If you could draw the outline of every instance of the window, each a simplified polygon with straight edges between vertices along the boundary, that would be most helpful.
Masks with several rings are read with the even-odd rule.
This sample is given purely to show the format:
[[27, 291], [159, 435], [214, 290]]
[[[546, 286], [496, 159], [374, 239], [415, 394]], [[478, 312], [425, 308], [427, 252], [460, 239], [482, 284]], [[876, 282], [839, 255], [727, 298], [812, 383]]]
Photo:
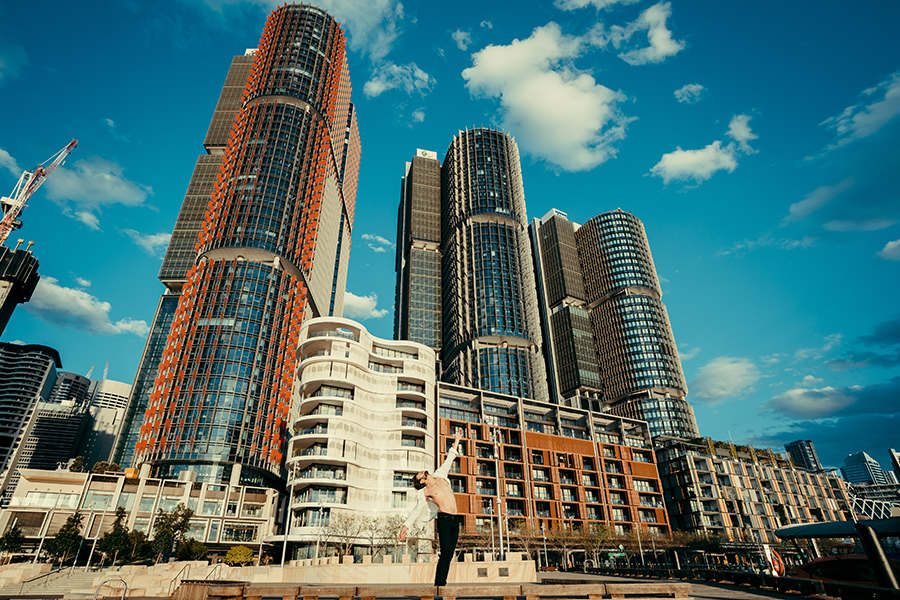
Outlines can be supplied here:
[[112, 500], [112, 494], [109, 492], [98, 492], [89, 490], [86, 494], [82, 509], [95, 510], [106, 510], [110, 507]]
[[153, 512], [154, 504], [155, 506], [156, 496], [144, 495], [141, 499], [139, 505], [138, 512]]
[[208, 499], [203, 502], [201, 513], [201, 515], [220, 515], [223, 505], [223, 501], [218, 499], [212, 500]]
[[257, 541], [258, 526], [235, 522], [226, 522], [223, 531], [222, 542], [253, 542]]
[[258, 503], [253, 503], [245, 502], [241, 514], [242, 517], [262, 517], [264, 509], [264, 504]]
[[208, 536], [208, 542], [217, 542], [218, 538], [220, 523], [219, 521], [210, 521], [209, 531]]
[[398, 509], [406, 507], [407, 502], [406, 493], [404, 492], [392, 492], [392, 508]]

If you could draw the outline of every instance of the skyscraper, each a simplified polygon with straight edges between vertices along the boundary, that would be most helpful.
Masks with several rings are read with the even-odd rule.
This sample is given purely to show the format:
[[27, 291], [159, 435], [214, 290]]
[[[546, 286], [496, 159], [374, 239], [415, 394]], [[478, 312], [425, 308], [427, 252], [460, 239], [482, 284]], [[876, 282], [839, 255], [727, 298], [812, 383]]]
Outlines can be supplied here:
[[699, 435], [692, 408], [686, 401], [687, 388], [667, 312], [661, 300], [662, 292], [643, 225], [635, 216], [618, 209], [594, 217], [581, 226], [569, 222], [564, 212], [554, 210], [532, 224], [532, 235], [538, 272], [553, 396], [557, 403], [597, 410], [599, 402], [613, 414], [648, 421], [652, 436], [665, 435], [693, 438]]
[[113, 458], [121, 465], [132, 465], [143, 422], [177, 306], [180, 293], [197, 258], [197, 240], [228, 142], [232, 124], [242, 105], [243, 92], [253, 64], [254, 51], [248, 50], [243, 56], [234, 56], [204, 141], [205, 154], [199, 155], [161, 266], [159, 277], [166, 289], [159, 301], [134, 381]]
[[435, 152], [420, 149], [406, 167], [406, 171], [401, 183], [401, 198], [398, 213], [396, 268], [397, 277], [394, 334], [395, 339], [409, 340], [424, 344], [439, 351], [441, 347], [442, 310], [440, 245], [441, 241], [441, 167]]
[[540, 350], [542, 344], [533, 266], [527, 228], [527, 217], [517, 144], [510, 135], [488, 128], [459, 131], [448, 149], [441, 171], [443, 335], [442, 340], [443, 380], [449, 383], [520, 397], [547, 400], [546, 372]]
[[[189, 470], [199, 480], [275, 484], [284, 476], [283, 461], [300, 326], [306, 317], [341, 314], [354, 209], [360, 147], [345, 51], [345, 39], [337, 23], [321, 9], [305, 5], [288, 5], [275, 10], [266, 23], [216, 175], [197, 239], [196, 262], [187, 270], [137, 443], [134, 463], [152, 463], [155, 476], [172, 477]], [[183, 260], [190, 262], [190, 250], [183, 250]]]
[[809, 471], [816, 472], [824, 470], [819, 460], [813, 444], [811, 440], [798, 440], [784, 445], [795, 466]]
[[847, 456], [844, 460], [845, 466], [840, 468], [843, 478], [848, 482], [854, 484], [873, 484], [884, 485], [890, 483], [877, 460], [864, 452], [859, 452]]
[[0, 342], [0, 492], [4, 492], [9, 484], [34, 423], [38, 403], [47, 401], [57, 377], [57, 370], [62, 367], [59, 355], [55, 349], [40, 345], [23, 345]]

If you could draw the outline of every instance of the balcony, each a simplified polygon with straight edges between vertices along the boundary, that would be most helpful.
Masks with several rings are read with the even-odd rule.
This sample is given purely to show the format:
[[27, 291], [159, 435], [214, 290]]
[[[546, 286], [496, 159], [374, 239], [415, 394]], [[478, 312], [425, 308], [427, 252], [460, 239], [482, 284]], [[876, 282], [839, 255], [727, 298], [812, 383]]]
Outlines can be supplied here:
[[425, 395], [425, 386], [412, 383], [408, 382], [398, 381], [397, 384], [397, 391], [402, 392], [412, 392]]
[[336, 337], [350, 340], [358, 342], [359, 340], [357, 336], [350, 331], [334, 330], [328, 331], [318, 331], [309, 333], [309, 338], [328, 337]]
[[403, 418], [401, 421], [401, 425], [404, 427], [413, 427], [417, 428], [426, 429], [426, 425], [425, 420], [414, 419], [410, 418]]
[[417, 402], [409, 400], [400, 400], [398, 399], [396, 403], [396, 408], [402, 408], [414, 409], [422, 411], [426, 411], [424, 402]]
[[313, 427], [297, 431], [295, 435], [299, 436], [312, 435], [323, 435], [327, 434], [328, 430], [327, 424], [320, 423]]
[[476, 494], [486, 496], [496, 496], [496, 488], [488, 487], [476, 487]]

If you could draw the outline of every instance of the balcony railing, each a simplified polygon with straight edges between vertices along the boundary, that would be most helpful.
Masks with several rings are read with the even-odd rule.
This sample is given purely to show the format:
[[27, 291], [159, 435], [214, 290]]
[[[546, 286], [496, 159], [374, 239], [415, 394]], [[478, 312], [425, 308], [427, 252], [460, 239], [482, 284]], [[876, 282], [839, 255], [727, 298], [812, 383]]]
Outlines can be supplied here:
[[328, 429], [327, 424], [318, 424], [316, 426], [301, 430], [297, 431], [295, 435], [299, 436], [317, 434], [327, 434]]
[[397, 391], [409, 391], [418, 393], [423, 394], [425, 393], [425, 386], [402, 381], [397, 383]]
[[310, 333], [309, 338], [326, 337], [335, 337], [352, 340], [358, 342], [359, 340], [357, 336], [350, 332], [341, 331], [335, 330], [330, 330], [328, 331], [319, 331]]

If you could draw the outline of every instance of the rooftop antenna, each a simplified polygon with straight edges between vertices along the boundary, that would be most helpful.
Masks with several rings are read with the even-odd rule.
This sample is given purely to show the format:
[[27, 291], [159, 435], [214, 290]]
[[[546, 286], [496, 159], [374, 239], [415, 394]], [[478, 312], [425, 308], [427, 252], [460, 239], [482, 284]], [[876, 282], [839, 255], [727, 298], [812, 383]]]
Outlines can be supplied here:
[[104, 380], [108, 379], [108, 373], [109, 365], [109, 361], [107, 361], [103, 372], [103, 378]]
[[86, 376], [86, 378], [90, 378], [92, 373], [94, 369], [94, 365], [92, 365], [92, 366], [88, 372]]

